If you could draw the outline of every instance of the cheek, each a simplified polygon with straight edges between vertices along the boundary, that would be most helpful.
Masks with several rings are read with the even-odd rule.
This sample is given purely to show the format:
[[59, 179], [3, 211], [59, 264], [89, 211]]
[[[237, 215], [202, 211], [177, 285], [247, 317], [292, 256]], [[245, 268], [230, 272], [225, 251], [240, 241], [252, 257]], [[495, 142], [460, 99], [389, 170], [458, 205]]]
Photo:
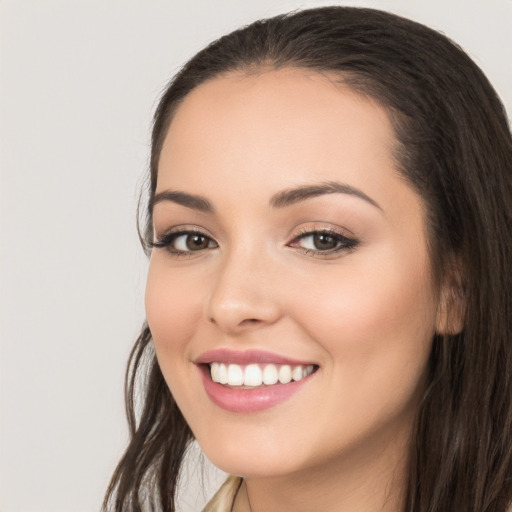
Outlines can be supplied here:
[[373, 400], [383, 402], [394, 396], [398, 402], [405, 399], [416, 389], [424, 374], [435, 329], [435, 297], [427, 269], [427, 264], [422, 264], [422, 259], [398, 259], [395, 254], [394, 259], [380, 259], [380, 265], [363, 265], [345, 269], [337, 275], [319, 279], [309, 284], [314, 293], [306, 294], [295, 304], [301, 311], [295, 316], [302, 319], [302, 328], [323, 348], [330, 363], [332, 384], [338, 389], [351, 389], [352, 399], [361, 403]]
[[367, 268], [359, 273], [354, 269], [324, 283], [321, 293], [311, 294], [308, 303], [296, 304], [301, 308], [302, 328], [323, 348], [327, 363], [324, 367], [326, 388], [332, 391], [324, 395], [324, 407], [317, 414], [317, 423], [325, 426], [327, 436], [342, 444], [350, 439], [366, 435], [378, 429], [405, 425], [414, 413], [422, 388], [434, 330], [435, 309], [428, 276], [420, 269], [405, 265], [388, 265], [385, 273]]
[[164, 262], [159, 261], [156, 257], [152, 257], [147, 280], [145, 300], [147, 320], [152, 334], [159, 362], [167, 366], [175, 365], [184, 360], [188, 360], [187, 353], [187, 342], [193, 335], [194, 329], [201, 317], [202, 308], [199, 290], [190, 280], [184, 282], [179, 273], [166, 271]]
[[423, 332], [433, 333], [435, 322], [436, 298], [428, 270], [428, 260], [422, 251], [398, 251], [393, 247], [387, 247], [380, 251], [373, 250], [371, 254], [355, 255], [340, 268], [302, 276], [302, 292], [294, 305], [303, 310], [299, 316], [304, 319], [312, 333], [316, 332], [319, 339], [346, 339], [360, 350], [365, 345], [378, 345], [384, 340], [390, 341], [393, 339], [412, 342]]

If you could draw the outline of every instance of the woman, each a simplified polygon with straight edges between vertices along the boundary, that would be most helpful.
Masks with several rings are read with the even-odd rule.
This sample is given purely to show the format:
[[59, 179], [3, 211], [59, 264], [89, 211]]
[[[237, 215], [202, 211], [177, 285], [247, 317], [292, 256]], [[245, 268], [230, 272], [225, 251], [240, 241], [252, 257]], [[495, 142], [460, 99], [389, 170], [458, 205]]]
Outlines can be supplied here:
[[[204, 510], [218, 511], [506, 511], [512, 499], [511, 421], [512, 417], [512, 277], [509, 258], [512, 254], [512, 144], [506, 116], [497, 95], [476, 65], [455, 44], [424, 26], [387, 13], [366, 9], [327, 6], [261, 21], [219, 39], [191, 59], [166, 89], [155, 114], [152, 142], [150, 194], [143, 242], [151, 257], [146, 296], [147, 323], [132, 352], [126, 381], [131, 441], [113, 477], [104, 505], [107, 510], [173, 510], [180, 465], [189, 442], [194, 438], [214, 464], [233, 475]], [[135, 416], [134, 393], [147, 364], [149, 369], [140, 419]]]

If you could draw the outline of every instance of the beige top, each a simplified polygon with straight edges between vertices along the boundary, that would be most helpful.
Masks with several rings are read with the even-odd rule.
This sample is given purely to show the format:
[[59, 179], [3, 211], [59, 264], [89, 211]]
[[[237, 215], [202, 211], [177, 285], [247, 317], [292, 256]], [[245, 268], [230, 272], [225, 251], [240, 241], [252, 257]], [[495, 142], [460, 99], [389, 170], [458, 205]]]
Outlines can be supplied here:
[[208, 503], [207, 503], [202, 512], [231, 512], [234, 502], [234, 500], [242, 482], [242, 478], [233, 476], [229, 476], [221, 487]]
[[[204, 512], [232, 512], [232, 508], [234, 503], [235, 498], [242, 483], [242, 478], [233, 476], [228, 476], [227, 480], [223, 484], [217, 492], [201, 511]], [[512, 512], [512, 506], [508, 511]]]

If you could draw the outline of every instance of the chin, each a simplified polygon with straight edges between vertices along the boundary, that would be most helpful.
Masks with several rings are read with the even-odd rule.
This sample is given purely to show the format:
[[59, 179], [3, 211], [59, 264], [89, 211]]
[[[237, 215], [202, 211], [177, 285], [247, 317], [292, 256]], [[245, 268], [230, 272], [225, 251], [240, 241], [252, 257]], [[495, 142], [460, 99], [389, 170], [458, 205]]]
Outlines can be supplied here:
[[230, 436], [222, 438], [207, 436], [207, 440], [203, 443], [203, 439], [198, 439], [198, 443], [206, 457], [219, 469], [229, 474], [246, 478], [278, 476], [293, 473], [303, 466], [305, 461], [298, 457], [297, 444], [292, 445], [294, 449], [289, 450], [285, 443], [275, 439], [256, 439], [252, 436], [252, 442], [247, 442], [247, 439], [237, 438]]
[[282, 464], [283, 460], [275, 460], [274, 458], [262, 456], [257, 459], [250, 460], [248, 456], [236, 457], [215, 456], [211, 457], [206, 453], [207, 458], [218, 468], [228, 474], [245, 478], [256, 478], [277, 477], [294, 473], [294, 467]]

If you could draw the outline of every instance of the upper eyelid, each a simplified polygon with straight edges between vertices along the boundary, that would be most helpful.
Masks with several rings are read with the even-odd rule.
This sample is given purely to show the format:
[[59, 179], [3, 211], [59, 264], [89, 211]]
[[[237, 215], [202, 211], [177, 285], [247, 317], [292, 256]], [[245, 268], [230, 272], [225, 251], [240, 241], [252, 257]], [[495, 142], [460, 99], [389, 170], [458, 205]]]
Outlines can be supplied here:
[[341, 237], [349, 238], [353, 236], [351, 233], [349, 237], [349, 235], [345, 233], [340, 230], [332, 228], [314, 228], [310, 229], [306, 228], [299, 233], [298, 232], [297, 238], [299, 237], [311, 235], [317, 233], [323, 233], [337, 235]]
[[153, 234], [156, 239], [160, 239], [164, 237], [169, 235], [178, 234], [195, 233], [202, 234], [214, 240], [215, 238], [208, 230], [202, 227], [194, 225], [188, 225], [186, 224], [174, 226], [168, 229], [161, 230], [161, 234], [158, 234], [158, 230], [153, 226]]
[[[298, 239], [307, 237], [317, 233], [326, 233], [343, 238], [357, 241], [358, 239], [354, 233], [346, 227], [336, 226], [326, 222], [313, 222], [309, 223], [304, 223], [299, 226], [295, 226], [286, 237], [286, 245]], [[157, 230], [153, 227], [154, 238], [153, 242], [157, 242], [162, 239], [174, 235], [184, 235], [188, 233], [195, 233], [203, 235], [207, 237], [219, 245], [218, 237], [209, 232], [209, 230], [201, 226], [190, 224], [182, 224], [164, 230], [158, 235]]]
[[[181, 257], [199, 255], [204, 251], [220, 247], [214, 238], [206, 234], [201, 230], [188, 228], [190, 229], [172, 229], [167, 231], [151, 242], [151, 247], [159, 249], [164, 249], [170, 253], [174, 258]], [[205, 237], [215, 244], [215, 247], [209, 247], [200, 249], [196, 251], [190, 250], [183, 250], [174, 248], [173, 246], [176, 240], [181, 237], [190, 235], [193, 234], [198, 234]]]
[[347, 236], [336, 231], [332, 230], [318, 229], [310, 232], [306, 232], [302, 235], [296, 237], [287, 245], [289, 246], [293, 243], [303, 239], [306, 239], [316, 233], [325, 233], [337, 238], [338, 243], [336, 247], [329, 249], [315, 249], [304, 247], [291, 247], [295, 250], [310, 257], [331, 260], [336, 260], [342, 256], [353, 251], [360, 246], [360, 240], [353, 236]]
[[308, 230], [294, 237], [291, 242], [298, 240], [304, 239], [319, 233], [324, 234], [331, 236], [336, 237], [341, 240], [349, 241], [358, 245], [359, 241], [356, 237], [352, 236], [348, 236], [336, 230], [328, 229], [315, 229], [313, 230]]
[[308, 223], [307, 222], [293, 228], [287, 237], [292, 240], [301, 236], [321, 232], [334, 234], [346, 238], [357, 239], [357, 235], [347, 228], [327, 222], [317, 222], [313, 221]]
[[193, 252], [201, 253], [201, 250], [197, 251], [193, 251], [171, 250], [171, 246], [176, 240], [182, 236], [186, 236], [190, 234], [198, 234], [207, 238], [211, 241], [218, 247], [219, 245], [215, 238], [206, 233], [203, 229], [189, 227], [187, 228], [172, 228], [163, 232], [160, 236], [155, 233], [150, 245], [154, 248], [165, 248], [176, 255], [183, 254], [181, 255], [189, 254], [193, 254]]

